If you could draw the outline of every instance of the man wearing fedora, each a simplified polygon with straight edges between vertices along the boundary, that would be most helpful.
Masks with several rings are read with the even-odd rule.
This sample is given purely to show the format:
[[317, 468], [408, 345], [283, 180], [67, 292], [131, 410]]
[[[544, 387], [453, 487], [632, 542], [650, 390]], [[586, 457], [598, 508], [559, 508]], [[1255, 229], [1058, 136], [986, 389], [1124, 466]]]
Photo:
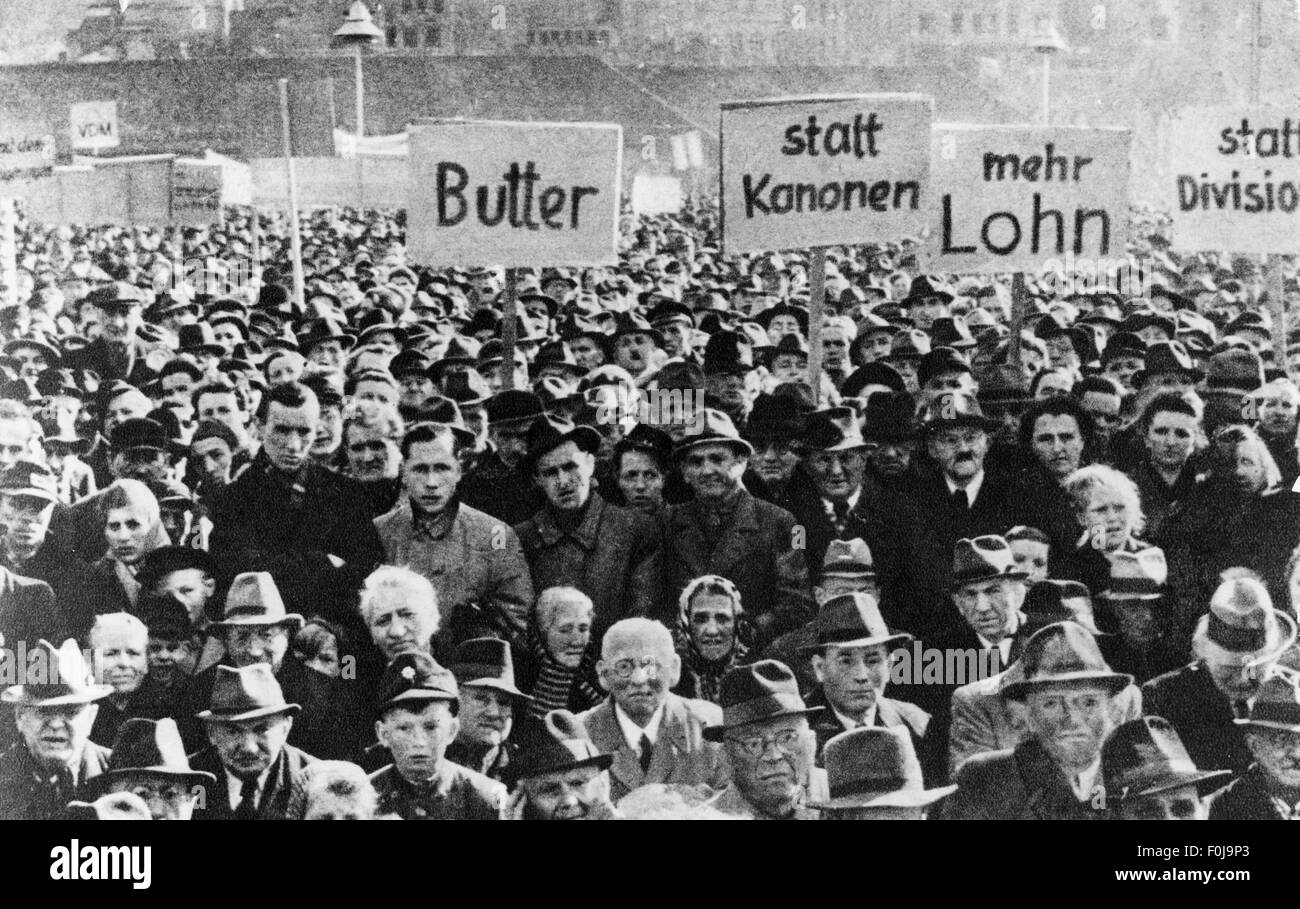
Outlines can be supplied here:
[[943, 815], [946, 819], [1106, 819], [1108, 815], [1101, 769], [1101, 748], [1115, 725], [1112, 699], [1132, 683], [1131, 676], [1111, 671], [1102, 658], [1092, 634], [1074, 622], [1060, 622], [1038, 630], [1024, 647], [1020, 679], [1002, 685], [1002, 696], [1024, 703], [1028, 737], [1013, 749], [974, 755], [963, 763], [956, 773], [957, 792], [944, 804]]
[[824, 757], [829, 797], [826, 801], [812, 802], [809, 807], [820, 811], [826, 820], [922, 820], [938, 801], [955, 792], [955, 785], [927, 789], [911, 737], [904, 729], [896, 727], [866, 726], [840, 732], [825, 744]]
[[502, 818], [507, 792], [503, 785], [476, 771], [457, 765], [446, 758], [445, 753], [458, 734], [458, 688], [455, 676], [425, 653], [401, 653], [385, 670], [378, 687], [375, 735], [393, 761], [369, 777], [379, 797], [379, 814], [394, 814], [405, 820], [493, 820]]
[[146, 362], [145, 351], [137, 333], [142, 325], [143, 292], [129, 282], [119, 281], [99, 287], [90, 293], [85, 302], [96, 310], [101, 328], [100, 336], [82, 349], [67, 352], [62, 365], [95, 372], [106, 385], [117, 380], [124, 380], [140, 389], [154, 379], [156, 373]]
[[542, 401], [532, 391], [509, 390], [496, 393], [485, 402], [489, 446], [459, 483], [458, 490], [461, 501], [513, 526], [531, 518], [544, 503], [544, 497], [521, 465], [527, 453], [527, 434], [531, 426], [543, 413]]
[[605, 701], [577, 716], [598, 750], [613, 755], [611, 770], [611, 797], [616, 801], [635, 788], [652, 783], [702, 784], [719, 789], [727, 778], [721, 751], [705, 734], [706, 728], [722, 721], [718, 706], [703, 700], [678, 697], [669, 691], [680, 680], [681, 664], [670, 633], [662, 623], [643, 618], [627, 618], [610, 627], [601, 644], [601, 659], [596, 666], [601, 685], [610, 695]]
[[288, 703], [269, 665], [258, 663], [237, 668], [218, 665], [209, 708], [197, 714], [211, 746], [192, 757], [192, 769], [215, 777], [202, 808], [195, 814], [195, 820], [282, 820], [297, 817], [306, 793], [306, 769], [316, 758], [287, 743], [295, 719], [301, 709], [297, 703]]
[[949, 650], [973, 651], [979, 653], [979, 665], [991, 667], [993, 672], [1001, 672], [1014, 660], [1016, 636], [1024, 620], [1021, 609], [1027, 593], [1026, 574], [1017, 568], [1009, 546], [1002, 536], [984, 535], [957, 541], [952, 558], [950, 601], [953, 605], [941, 625], [946, 629], [929, 640], [933, 646]]
[[48, 820], [58, 818], [80, 788], [106, 770], [110, 751], [91, 742], [89, 736], [99, 707], [96, 702], [113, 692], [110, 685], [96, 684], [75, 640], [69, 639], [58, 649], [44, 639], [37, 642], [24, 668], [29, 679], [0, 692], [0, 702], [11, 705], [20, 739], [0, 755], [0, 820]]
[[1206, 614], [1199, 619], [1191, 645], [1195, 662], [1155, 678], [1142, 686], [1145, 713], [1166, 718], [1174, 726], [1196, 765], [1205, 769], [1225, 769], [1241, 775], [1254, 761], [1241, 727], [1235, 720], [1247, 716], [1265, 675], [1296, 639], [1296, 620], [1288, 613], [1275, 609], [1265, 587], [1253, 577], [1238, 575], [1227, 578], [1213, 594]]
[[1139, 685], [1186, 665], [1189, 651], [1176, 645], [1172, 626], [1172, 609], [1165, 592], [1168, 570], [1164, 552], [1155, 546], [1132, 552], [1121, 550], [1110, 555], [1110, 584], [1098, 596], [1098, 607], [1105, 623], [1112, 627], [1116, 633], [1102, 636], [1098, 642], [1108, 663], [1117, 670], [1131, 673]]
[[548, 712], [542, 723], [534, 724], [521, 739], [519, 755], [509, 772], [515, 787], [507, 808], [507, 818], [523, 820], [601, 820], [618, 818], [618, 814], [611, 801], [609, 769], [614, 761], [613, 754], [601, 753], [591, 740], [579, 719], [565, 709]]
[[401, 441], [403, 502], [374, 521], [390, 564], [403, 565], [429, 579], [437, 591], [439, 608], [445, 620], [437, 644], [448, 652], [462, 640], [488, 633], [522, 641], [534, 595], [530, 572], [516, 533], [507, 524], [462, 502], [456, 492], [462, 474], [460, 456], [469, 434], [445, 424], [420, 423], [412, 427]]
[[309, 452], [321, 417], [315, 393], [300, 383], [285, 383], [271, 388], [260, 402], [257, 417], [263, 447], [251, 466], [238, 478], [212, 496], [213, 528], [209, 547], [224, 582], [245, 571], [269, 572], [293, 608], [346, 622], [354, 618], [354, 594], [368, 574], [385, 559], [364, 492], [357, 483], [311, 462]]
[[662, 544], [658, 524], [642, 513], [608, 504], [592, 485], [601, 437], [597, 431], [548, 414], [536, 419], [528, 431], [524, 468], [544, 495], [547, 503], [530, 519], [514, 527], [524, 551], [535, 589], [542, 590], [558, 586], [573, 586], [589, 596], [595, 606], [592, 634], [595, 641], [614, 623], [627, 616], [667, 617], [662, 578]]
[[1117, 727], [1103, 746], [1102, 767], [1107, 798], [1120, 820], [1204, 820], [1208, 818], [1211, 793], [1228, 783], [1229, 771], [1204, 771], [1197, 769], [1172, 726], [1161, 717], [1147, 716], [1134, 719]]
[[1244, 735], [1246, 745], [1254, 760], [1251, 766], [1213, 799], [1209, 814], [1210, 820], [1293, 820], [1300, 817], [1300, 678], [1294, 670], [1275, 666], [1267, 675], [1246, 716], [1233, 720]]
[[[863, 727], [903, 728], [911, 738], [914, 752], [923, 756], [923, 764], [934, 764], [926, 738], [931, 716], [916, 705], [886, 697], [885, 691], [890, 679], [893, 650], [910, 642], [911, 635], [894, 633], [886, 626], [876, 599], [865, 593], [853, 593], [835, 597], [824, 602], [813, 624], [815, 641], [803, 650], [809, 656], [817, 684], [804, 698], [807, 706], [826, 708], [811, 726], [817, 737], [817, 764], [821, 767], [824, 748], [829, 740], [842, 732]], [[942, 763], [936, 768], [942, 777]]]
[[804, 625], [812, 616], [813, 604], [804, 549], [796, 545], [796, 520], [787, 510], [755, 498], [740, 482], [754, 449], [740, 437], [728, 416], [718, 411], [707, 408], [674, 449], [674, 457], [695, 498], [670, 507], [667, 518], [665, 569], [670, 595], [678, 595], [694, 577], [716, 573], [734, 582], [754, 623], [759, 650], [778, 635]]
[[510, 647], [505, 641], [494, 638], [478, 638], [463, 642], [457, 647], [451, 663], [451, 670], [458, 683], [459, 729], [456, 739], [447, 747], [446, 758], [454, 763], [477, 771], [493, 779], [504, 782], [519, 748], [512, 737], [516, 728], [516, 707], [521, 724], [527, 720], [525, 708], [532, 699], [517, 688]]
[[797, 690], [795, 678], [787, 666], [775, 660], [764, 660], [731, 670], [723, 679], [720, 692], [722, 723], [705, 730], [707, 740], [723, 743], [731, 780], [713, 806], [724, 813], [754, 819], [818, 820], [821, 814], [807, 805], [827, 794], [825, 771], [815, 767], [816, 738], [809, 724], [810, 717], [823, 713], [823, 708], [807, 706]]
[[863, 417], [862, 435], [866, 444], [867, 476], [885, 488], [910, 493], [916, 481], [917, 470], [912, 467], [917, 441], [916, 405], [911, 395], [902, 391], [887, 390], [874, 393], [868, 398]]
[[105, 772], [91, 781], [87, 788], [93, 793], [132, 793], [144, 799], [153, 820], [191, 820], [197, 803], [206, 803], [208, 794], [214, 791], [216, 776], [211, 773], [192, 769], [184, 750], [176, 722], [171, 719], [131, 718], [119, 728]]

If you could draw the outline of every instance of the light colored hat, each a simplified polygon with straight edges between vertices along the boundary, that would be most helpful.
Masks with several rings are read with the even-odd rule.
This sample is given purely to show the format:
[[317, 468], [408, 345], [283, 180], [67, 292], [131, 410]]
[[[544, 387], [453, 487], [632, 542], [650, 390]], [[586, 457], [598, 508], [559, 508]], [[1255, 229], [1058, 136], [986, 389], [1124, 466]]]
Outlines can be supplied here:
[[244, 572], [235, 577], [227, 594], [222, 621], [212, 623], [213, 627], [231, 627], [257, 625], [292, 625], [299, 629], [303, 623], [302, 615], [287, 612], [285, 605], [274, 579], [269, 572]]
[[40, 640], [35, 651], [30, 653], [25, 672], [30, 677], [34, 677], [40, 662], [34, 658], [42, 654], [45, 658], [45, 682], [32, 681], [8, 687], [0, 696], [0, 702], [24, 706], [47, 707], [92, 703], [111, 694], [113, 689], [111, 685], [94, 684], [93, 675], [75, 641], [68, 638], [57, 651], [48, 641]]
[[1204, 649], [1231, 657], [1250, 656], [1249, 662], [1256, 664], [1268, 662], [1291, 646], [1297, 638], [1297, 622], [1290, 614], [1274, 609], [1267, 589], [1256, 578], [1242, 576], [1226, 579], [1216, 590], [1211, 599], [1208, 612], [1199, 620], [1193, 639], [1198, 652]]
[[955, 785], [932, 789], [925, 789], [921, 767], [912, 743], [910, 734], [904, 727], [860, 727], [834, 736], [825, 744], [824, 759], [830, 795], [829, 801], [808, 805], [817, 809], [841, 809], [927, 806], [955, 791]]
[[859, 538], [848, 540], [832, 540], [828, 545], [824, 559], [821, 577], [835, 576], [844, 577], [876, 577], [872, 554], [867, 544]]
[[1168, 569], [1164, 551], [1156, 547], [1149, 547], [1135, 552], [1119, 551], [1110, 555], [1110, 582], [1103, 596], [1110, 600], [1155, 600], [1163, 596], [1163, 588], [1167, 581]]

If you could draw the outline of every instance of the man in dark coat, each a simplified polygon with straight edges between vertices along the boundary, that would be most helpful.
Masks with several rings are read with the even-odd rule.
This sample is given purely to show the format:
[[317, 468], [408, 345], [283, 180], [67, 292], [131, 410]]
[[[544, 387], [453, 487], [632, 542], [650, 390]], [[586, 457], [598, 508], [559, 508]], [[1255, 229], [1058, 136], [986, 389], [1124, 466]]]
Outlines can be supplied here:
[[1277, 668], [1264, 683], [1251, 705], [1249, 715], [1233, 722], [1244, 731], [1247, 746], [1256, 761], [1249, 769], [1215, 797], [1210, 807], [1210, 820], [1294, 820], [1300, 817], [1300, 747], [1300, 678], [1293, 670]]
[[814, 606], [801, 536], [797, 535], [794, 516], [783, 509], [754, 497], [740, 483], [753, 447], [741, 439], [727, 415], [711, 409], [703, 412], [673, 452], [696, 496], [691, 501], [670, 507], [667, 518], [666, 572], [669, 596], [675, 597], [697, 576], [716, 573], [732, 581], [740, 592], [743, 608], [752, 618], [757, 634], [755, 645], [759, 650], [780, 634], [796, 629], [812, 618]]
[[465, 641], [456, 649], [451, 669], [458, 683], [458, 735], [447, 749], [446, 758], [453, 763], [479, 772], [504, 783], [512, 772], [510, 766], [518, 752], [515, 730], [528, 720], [525, 708], [532, 699], [517, 688], [510, 646], [504, 641], [493, 638], [479, 638]]
[[239, 478], [213, 495], [211, 551], [219, 569], [219, 583], [225, 583], [242, 571], [267, 571], [272, 575], [291, 609], [306, 614], [318, 614], [355, 626], [354, 596], [367, 575], [385, 559], [364, 492], [353, 482], [310, 462], [309, 451], [321, 413], [315, 394], [298, 382], [274, 386], [263, 397], [258, 409], [263, 451]]
[[537, 418], [529, 429], [524, 467], [543, 491], [548, 503], [531, 518], [515, 527], [537, 592], [556, 586], [573, 586], [589, 596], [595, 607], [591, 639], [596, 640], [615, 622], [629, 616], [647, 616], [668, 622], [662, 587], [660, 532], [653, 520], [639, 512], [610, 505], [591, 488], [600, 436], [595, 429], [549, 415]]
[[458, 491], [460, 501], [513, 526], [530, 519], [544, 503], [544, 497], [521, 467], [527, 448], [526, 437], [529, 427], [543, 413], [540, 398], [528, 391], [506, 390], [487, 400], [486, 410], [490, 448], [479, 457], [461, 480]]
[[105, 386], [121, 379], [141, 389], [155, 378], [156, 373], [146, 362], [137, 334], [142, 324], [142, 309], [144, 298], [141, 290], [128, 282], [121, 281], [95, 289], [88, 295], [86, 302], [96, 309], [101, 322], [101, 335], [81, 350], [69, 352], [62, 365], [74, 369], [92, 370]]
[[1264, 674], [1296, 636], [1295, 619], [1274, 608], [1263, 585], [1251, 578], [1237, 577], [1225, 581], [1213, 595], [1208, 613], [1200, 619], [1192, 642], [1196, 661], [1178, 670], [1154, 678], [1142, 686], [1144, 714], [1164, 717], [1174, 726], [1197, 767], [1208, 770], [1228, 770], [1243, 774], [1254, 760], [1241, 725], [1234, 721], [1248, 715], [1250, 700], [1258, 695]]
[[[68, 639], [58, 651], [43, 639], [30, 649], [43, 651], [45, 666], [53, 678], [44, 683], [36, 682], [9, 686], [0, 696], [0, 702], [12, 706], [21, 739], [0, 755], [0, 820], [51, 820], [61, 818], [68, 803], [85, 784], [106, 770], [110, 751], [92, 743], [88, 737], [97, 712], [97, 701], [112, 693], [111, 686], [92, 684], [92, 674], [74, 640]], [[28, 659], [26, 666], [37, 666], [40, 662]]]
[[202, 805], [194, 812], [193, 820], [280, 820], [301, 818], [305, 805], [307, 766], [315, 762], [314, 757], [286, 743], [300, 705], [287, 702], [269, 666], [258, 664], [237, 668], [218, 666], [209, 709], [196, 715], [203, 723], [211, 746], [190, 759], [193, 771], [211, 773], [216, 779]]

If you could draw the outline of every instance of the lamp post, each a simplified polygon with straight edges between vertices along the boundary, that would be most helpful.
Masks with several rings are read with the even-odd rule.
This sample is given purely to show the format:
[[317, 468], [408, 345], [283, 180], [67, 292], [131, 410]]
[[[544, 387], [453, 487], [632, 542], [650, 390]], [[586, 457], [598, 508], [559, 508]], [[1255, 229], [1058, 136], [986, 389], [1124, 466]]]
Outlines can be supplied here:
[[1042, 55], [1042, 88], [1041, 111], [1042, 122], [1044, 126], [1050, 125], [1050, 60], [1055, 53], [1067, 50], [1068, 46], [1051, 20], [1044, 20], [1029, 42], [1029, 46]]
[[369, 9], [363, 0], [356, 0], [351, 5], [344, 23], [333, 35], [333, 45], [340, 47], [353, 47], [355, 54], [355, 65], [356, 117], [358, 148], [358, 156], [360, 151], [360, 141], [364, 134], [364, 107], [363, 48], [378, 41], [384, 33], [373, 23]]

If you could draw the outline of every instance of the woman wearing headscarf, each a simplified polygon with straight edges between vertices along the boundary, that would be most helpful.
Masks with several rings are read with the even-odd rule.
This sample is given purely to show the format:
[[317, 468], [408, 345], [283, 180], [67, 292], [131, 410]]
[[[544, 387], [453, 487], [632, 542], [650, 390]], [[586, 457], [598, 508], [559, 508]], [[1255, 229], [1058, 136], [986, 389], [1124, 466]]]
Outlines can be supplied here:
[[96, 615], [122, 612], [134, 614], [141, 590], [137, 574], [144, 556], [167, 538], [161, 531], [160, 505], [154, 495], [143, 482], [129, 479], [119, 479], [106, 489], [97, 504], [107, 548], [107, 553], [91, 566], [89, 600]]
[[731, 581], [719, 575], [703, 575], [691, 581], [684, 589], [679, 599], [678, 625], [675, 631], [677, 651], [682, 663], [681, 678], [672, 691], [681, 697], [705, 700], [717, 703], [721, 678], [732, 668], [752, 662], [757, 656], [751, 656], [753, 629], [745, 615], [739, 591]]
[[550, 710], [566, 709], [576, 713], [589, 709], [604, 700], [605, 695], [599, 684], [591, 632], [595, 606], [589, 597], [573, 587], [551, 587], [541, 593], [535, 604], [529, 628], [527, 652], [515, 654], [517, 687], [534, 699], [528, 705], [528, 715], [541, 721]]

